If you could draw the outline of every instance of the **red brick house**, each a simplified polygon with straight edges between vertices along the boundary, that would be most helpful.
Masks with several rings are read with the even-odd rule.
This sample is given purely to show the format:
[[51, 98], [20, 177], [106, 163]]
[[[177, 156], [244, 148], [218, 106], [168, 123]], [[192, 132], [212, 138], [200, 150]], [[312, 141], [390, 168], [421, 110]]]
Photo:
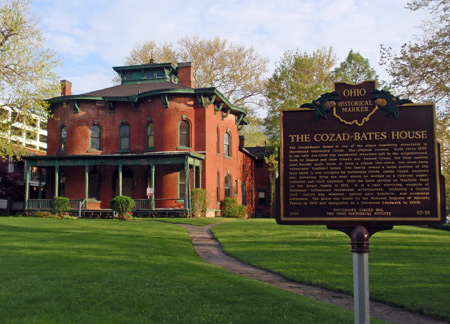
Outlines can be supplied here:
[[[48, 122], [48, 141], [47, 156], [26, 157], [27, 181], [29, 181], [30, 168], [41, 168], [47, 171], [46, 190], [49, 196], [65, 196], [71, 199], [72, 208], [82, 205], [84, 214], [106, 211], [112, 198], [118, 195], [128, 195], [137, 201], [137, 211], [143, 213], [177, 211], [188, 211], [190, 202], [190, 191], [194, 188], [205, 188], [209, 195], [208, 216], [214, 216], [220, 212], [220, 202], [226, 197], [233, 197], [246, 206], [248, 216], [254, 215], [253, 197], [254, 189], [253, 170], [256, 158], [239, 145], [238, 129], [247, 123], [245, 110], [233, 105], [215, 88], [193, 88], [193, 69], [190, 63], [181, 63], [176, 66], [170, 63], [152, 63], [142, 65], [113, 67], [123, 80], [120, 85], [79, 95], [71, 95], [71, 84], [63, 80], [63, 96], [50, 99], [53, 116]], [[52, 202], [44, 199], [30, 199], [30, 193], [26, 192], [26, 209], [42, 209]]]

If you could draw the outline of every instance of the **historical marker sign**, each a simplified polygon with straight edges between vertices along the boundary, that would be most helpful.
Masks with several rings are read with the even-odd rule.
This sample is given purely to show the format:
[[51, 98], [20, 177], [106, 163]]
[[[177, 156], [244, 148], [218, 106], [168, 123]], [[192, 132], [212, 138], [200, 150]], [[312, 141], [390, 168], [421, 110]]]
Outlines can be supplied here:
[[440, 165], [435, 126], [435, 110], [433, 105], [408, 104], [386, 92], [376, 90], [374, 81], [355, 85], [336, 83], [336, 93], [326, 94], [306, 108], [293, 111], [282, 111], [281, 116], [282, 135], [280, 153], [280, 212], [277, 218], [278, 224], [321, 224], [341, 226], [351, 226], [362, 224], [377, 226], [407, 224], [434, 224], [444, 222], [445, 205], [440, 173]]

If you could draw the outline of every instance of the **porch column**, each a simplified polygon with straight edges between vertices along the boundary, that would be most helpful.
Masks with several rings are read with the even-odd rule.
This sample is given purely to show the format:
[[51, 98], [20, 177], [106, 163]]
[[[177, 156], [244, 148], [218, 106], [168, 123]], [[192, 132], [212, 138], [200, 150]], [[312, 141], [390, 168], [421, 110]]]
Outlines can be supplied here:
[[89, 166], [86, 161], [85, 168], [85, 200], [85, 209], [88, 209], [88, 201], [87, 201], [89, 194]]
[[24, 208], [27, 209], [28, 209], [29, 190], [29, 183], [30, 179], [31, 167], [27, 165], [27, 161], [25, 161], [25, 168], [26, 172], [25, 179], [25, 204]]
[[193, 164], [193, 188], [196, 188], [196, 161], [198, 160], [194, 159]]
[[185, 209], [189, 209], [189, 195], [190, 197], [189, 188], [190, 176], [188, 160], [186, 157], [185, 164], [185, 192], [184, 205]]
[[59, 166], [57, 162], [55, 165], [55, 173], [54, 177], [55, 183], [54, 182], [55, 186], [55, 195], [53, 196], [58, 197], [59, 195]]
[[120, 158], [119, 162], [118, 171], [119, 189], [119, 196], [122, 196], [122, 160]]
[[39, 167], [39, 172], [38, 177], [39, 175], [38, 188], [38, 198], [39, 200], [42, 199], [42, 192], [41, 194], [42, 186], [42, 167]]
[[153, 196], [151, 196], [151, 205], [150, 207], [152, 210], [155, 209], [155, 165], [151, 165], [151, 188], [153, 188], [154, 192]]
[[199, 170], [199, 183], [200, 181], [199, 186], [200, 189], [202, 186], [202, 181], [201, 183], [202, 179], [202, 161], [200, 161]]

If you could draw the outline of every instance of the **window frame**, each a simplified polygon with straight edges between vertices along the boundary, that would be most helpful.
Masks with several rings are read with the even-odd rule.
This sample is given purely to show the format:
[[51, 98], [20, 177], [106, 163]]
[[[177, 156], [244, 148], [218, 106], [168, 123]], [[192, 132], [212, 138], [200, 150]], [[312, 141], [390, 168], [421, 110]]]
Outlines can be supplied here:
[[[231, 189], [232, 191], [231, 184], [231, 176], [228, 174], [226, 174], [224, 178], [224, 186], [225, 198], [231, 198]], [[228, 181], [228, 185], [227, 187], [227, 183]]]
[[178, 173], [178, 198], [179, 200], [183, 200], [185, 199], [186, 189], [186, 171], [183, 167]]
[[231, 135], [228, 131], [224, 133], [224, 146], [223, 144], [224, 150], [224, 156], [227, 157], [231, 157]]
[[[191, 149], [191, 129], [189, 121], [185, 120], [181, 120], [178, 124], [178, 145], [177, 149]], [[187, 131], [183, 133], [182, 134], [181, 129], [182, 125], [186, 125], [187, 129]], [[186, 145], [182, 145], [182, 141], [182, 136], [187, 143], [188, 144]], [[183, 143], [184, 144], [186, 144], [186, 143]]]
[[241, 183], [241, 205], [245, 206], [247, 205], [246, 202], [246, 184], [243, 180]]
[[[122, 123], [119, 128], [119, 152], [129, 152], [130, 150], [130, 132], [131, 130], [129, 125], [125, 123]], [[122, 145], [122, 139], [126, 139], [127, 138], [128, 140], [128, 146], [127, 148], [123, 148]], [[122, 129], [124, 129], [127, 128], [128, 132], [128, 136], [123, 136], [122, 133]]]
[[[89, 149], [93, 151], [101, 151], [102, 146], [101, 143], [101, 135], [102, 131], [101, 130], [101, 126], [97, 124], [93, 124], [90, 128], [90, 144]], [[92, 144], [93, 144], [93, 140], [94, 138], [98, 138], [98, 148], [94, 148]], [[98, 137], [93, 137], [93, 130], [94, 126], [96, 129], [98, 126]]]
[[[66, 126], [62, 125], [61, 124], [59, 136], [60, 137], [59, 146], [59, 152], [64, 153], [66, 152], [67, 140], [67, 130]], [[63, 131], [65, 131], [64, 136], [63, 138]]]
[[[155, 126], [153, 122], [148, 122], [146, 130], [146, 149], [149, 150], [154, 150], [155, 148]], [[150, 137], [152, 137], [153, 146], [150, 146]], [[149, 127], [152, 126], [152, 133], [149, 132]]]

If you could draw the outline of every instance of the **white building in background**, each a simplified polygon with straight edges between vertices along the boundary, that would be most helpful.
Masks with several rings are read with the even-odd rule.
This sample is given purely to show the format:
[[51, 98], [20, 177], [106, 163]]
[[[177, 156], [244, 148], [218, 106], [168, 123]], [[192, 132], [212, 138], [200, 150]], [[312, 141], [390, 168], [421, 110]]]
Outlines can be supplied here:
[[[47, 118], [41, 117], [35, 114], [35, 125], [26, 125], [21, 122], [17, 122], [13, 123], [10, 129], [8, 134], [0, 134], [2, 136], [6, 136], [14, 143], [16, 143], [20, 146], [24, 146], [29, 149], [44, 153], [45, 155], [47, 148]], [[13, 108], [8, 107], [0, 104], [0, 110], [4, 111], [6, 112], [7, 120], [8, 121], [14, 120], [15, 116], [18, 112]]]
[[[42, 117], [35, 115], [34, 124], [32, 125], [26, 125], [21, 122], [14, 122], [6, 134], [1, 132], [0, 131], [0, 136], [8, 139], [19, 146], [27, 148], [31, 154], [42, 155], [46, 155], [47, 147], [47, 118]], [[8, 158], [8, 173], [18, 173], [20, 180], [20, 185], [24, 187], [25, 181], [24, 161], [15, 161], [14, 158]], [[0, 104], [0, 116], [7, 116], [5, 121], [9, 122], [13, 120], [18, 112], [16, 109]], [[39, 179], [39, 174], [36, 172], [32, 172], [30, 182], [30, 193], [34, 196], [38, 197]], [[5, 212], [8, 207], [8, 192], [0, 190], [0, 214]], [[24, 209], [24, 197], [18, 199], [12, 200], [11, 209], [11, 213], [13, 214]], [[45, 179], [45, 175], [41, 175], [41, 180]], [[23, 188], [22, 192], [25, 192], [25, 188]], [[41, 182], [41, 186], [45, 184]]]

